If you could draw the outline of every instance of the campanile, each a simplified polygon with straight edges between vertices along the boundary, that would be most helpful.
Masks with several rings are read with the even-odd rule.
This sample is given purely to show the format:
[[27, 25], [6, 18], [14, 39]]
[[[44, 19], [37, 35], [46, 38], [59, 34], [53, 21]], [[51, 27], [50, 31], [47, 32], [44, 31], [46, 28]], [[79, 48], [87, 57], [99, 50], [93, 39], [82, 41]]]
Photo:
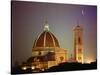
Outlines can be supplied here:
[[81, 28], [78, 24], [74, 29], [74, 55], [75, 61], [80, 62], [78, 63], [83, 63], [83, 31], [82, 26]]

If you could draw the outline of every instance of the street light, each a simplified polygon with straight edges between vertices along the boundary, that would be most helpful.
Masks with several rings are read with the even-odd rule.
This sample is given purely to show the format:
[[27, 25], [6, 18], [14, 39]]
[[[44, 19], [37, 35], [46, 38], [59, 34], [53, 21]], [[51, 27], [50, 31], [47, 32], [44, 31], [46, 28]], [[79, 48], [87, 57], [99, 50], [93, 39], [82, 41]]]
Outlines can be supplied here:
[[31, 68], [32, 70], [35, 69], [35, 66], [32, 66]]
[[26, 70], [28, 68], [25, 66], [21, 68], [24, 70]]

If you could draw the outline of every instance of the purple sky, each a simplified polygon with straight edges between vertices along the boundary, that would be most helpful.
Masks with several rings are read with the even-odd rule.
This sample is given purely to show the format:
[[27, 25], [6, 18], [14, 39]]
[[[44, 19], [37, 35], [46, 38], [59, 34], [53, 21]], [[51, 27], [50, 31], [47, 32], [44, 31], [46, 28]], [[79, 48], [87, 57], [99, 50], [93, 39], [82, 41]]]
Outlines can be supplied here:
[[[83, 27], [84, 35], [83, 39], [84, 45], [84, 58], [85, 60], [91, 57], [92, 59], [96, 59], [97, 41], [97, 7], [95, 6], [83, 5], [79, 5], [61, 4], [48, 3], [30, 2], [21, 2], [13, 1], [12, 4], [12, 63], [15, 63], [15, 61], [22, 62], [22, 61], [26, 61], [32, 54], [32, 48], [34, 41], [41, 32], [43, 31], [44, 25], [43, 25], [45, 20], [47, 20], [50, 26], [50, 31], [56, 36], [59, 41], [60, 47], [65, 49], [68, 50], [68, 55], [70, 58], [70, 54], [73, 53], [73, 28], [77, 25], [77, 21], [79, 21], [79, 25]], [[82, 9], [83, 11], [83, 16], [82, 13]]]

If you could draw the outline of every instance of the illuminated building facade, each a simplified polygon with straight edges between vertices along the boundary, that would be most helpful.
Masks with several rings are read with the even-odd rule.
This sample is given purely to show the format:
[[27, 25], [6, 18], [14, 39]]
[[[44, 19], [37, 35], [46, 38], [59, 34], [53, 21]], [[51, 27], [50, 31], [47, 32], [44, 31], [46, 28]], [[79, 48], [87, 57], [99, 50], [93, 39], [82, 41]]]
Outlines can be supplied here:
[[[35, 69], [36, 68], [42, 70], [48, 69], [49, 68], [53, 66], [55, 66], [59, 64], [67, 61], [67, 50], [60, 48], [59, 42], [58, 41], [56, 37], [50, 32], [49, 28], [49, 24], [46, 22], [45, 21], [44, 28], [44, 29], [42, 33], [38, 36], [34, 42], [32, 50], [32, 55], [27, 61], [26, 66], [29, 67], [29, 65]], [[26, 69], [24, 66], [23, 69]]]
[[74, 29], [74, 58], [76, 62], [83, 63], [83, 30], [78, 24]]
[[27, 62], [22, 65], [22, 69], [25, 70], [28, 68], [30, 68], [34, 71], [36, 69], [40, 69], [38, 70], [44, 71], [44, 70], [49, 68], [60, 64], [60, 63], [69, 62], [74, 62], [83, 63], [83, 30], [78, 24], [74, 29], [74, 60], [73, 58], [69, 59], [68, 59], [67, 55], [68, 56], [67, 50], [60, 48], [60, 47], [59, 43], [57, 39], [50, 31], [48, 22], [45, 22], [44, 26], [44, 30], [43, 31], [35, 40], [33, 44], [32, 51], [32, 55], [27, 61]]

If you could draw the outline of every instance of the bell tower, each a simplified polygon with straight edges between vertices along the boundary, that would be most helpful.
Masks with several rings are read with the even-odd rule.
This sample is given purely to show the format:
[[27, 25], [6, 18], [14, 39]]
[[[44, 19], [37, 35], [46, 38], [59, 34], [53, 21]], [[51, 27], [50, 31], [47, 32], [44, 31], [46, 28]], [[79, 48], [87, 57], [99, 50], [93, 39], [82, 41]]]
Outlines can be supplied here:
[[78, 63], [83, 63], [83, 30], [78, 24], [74, 29], [74, 57], [75, 61], [80, 62]]

